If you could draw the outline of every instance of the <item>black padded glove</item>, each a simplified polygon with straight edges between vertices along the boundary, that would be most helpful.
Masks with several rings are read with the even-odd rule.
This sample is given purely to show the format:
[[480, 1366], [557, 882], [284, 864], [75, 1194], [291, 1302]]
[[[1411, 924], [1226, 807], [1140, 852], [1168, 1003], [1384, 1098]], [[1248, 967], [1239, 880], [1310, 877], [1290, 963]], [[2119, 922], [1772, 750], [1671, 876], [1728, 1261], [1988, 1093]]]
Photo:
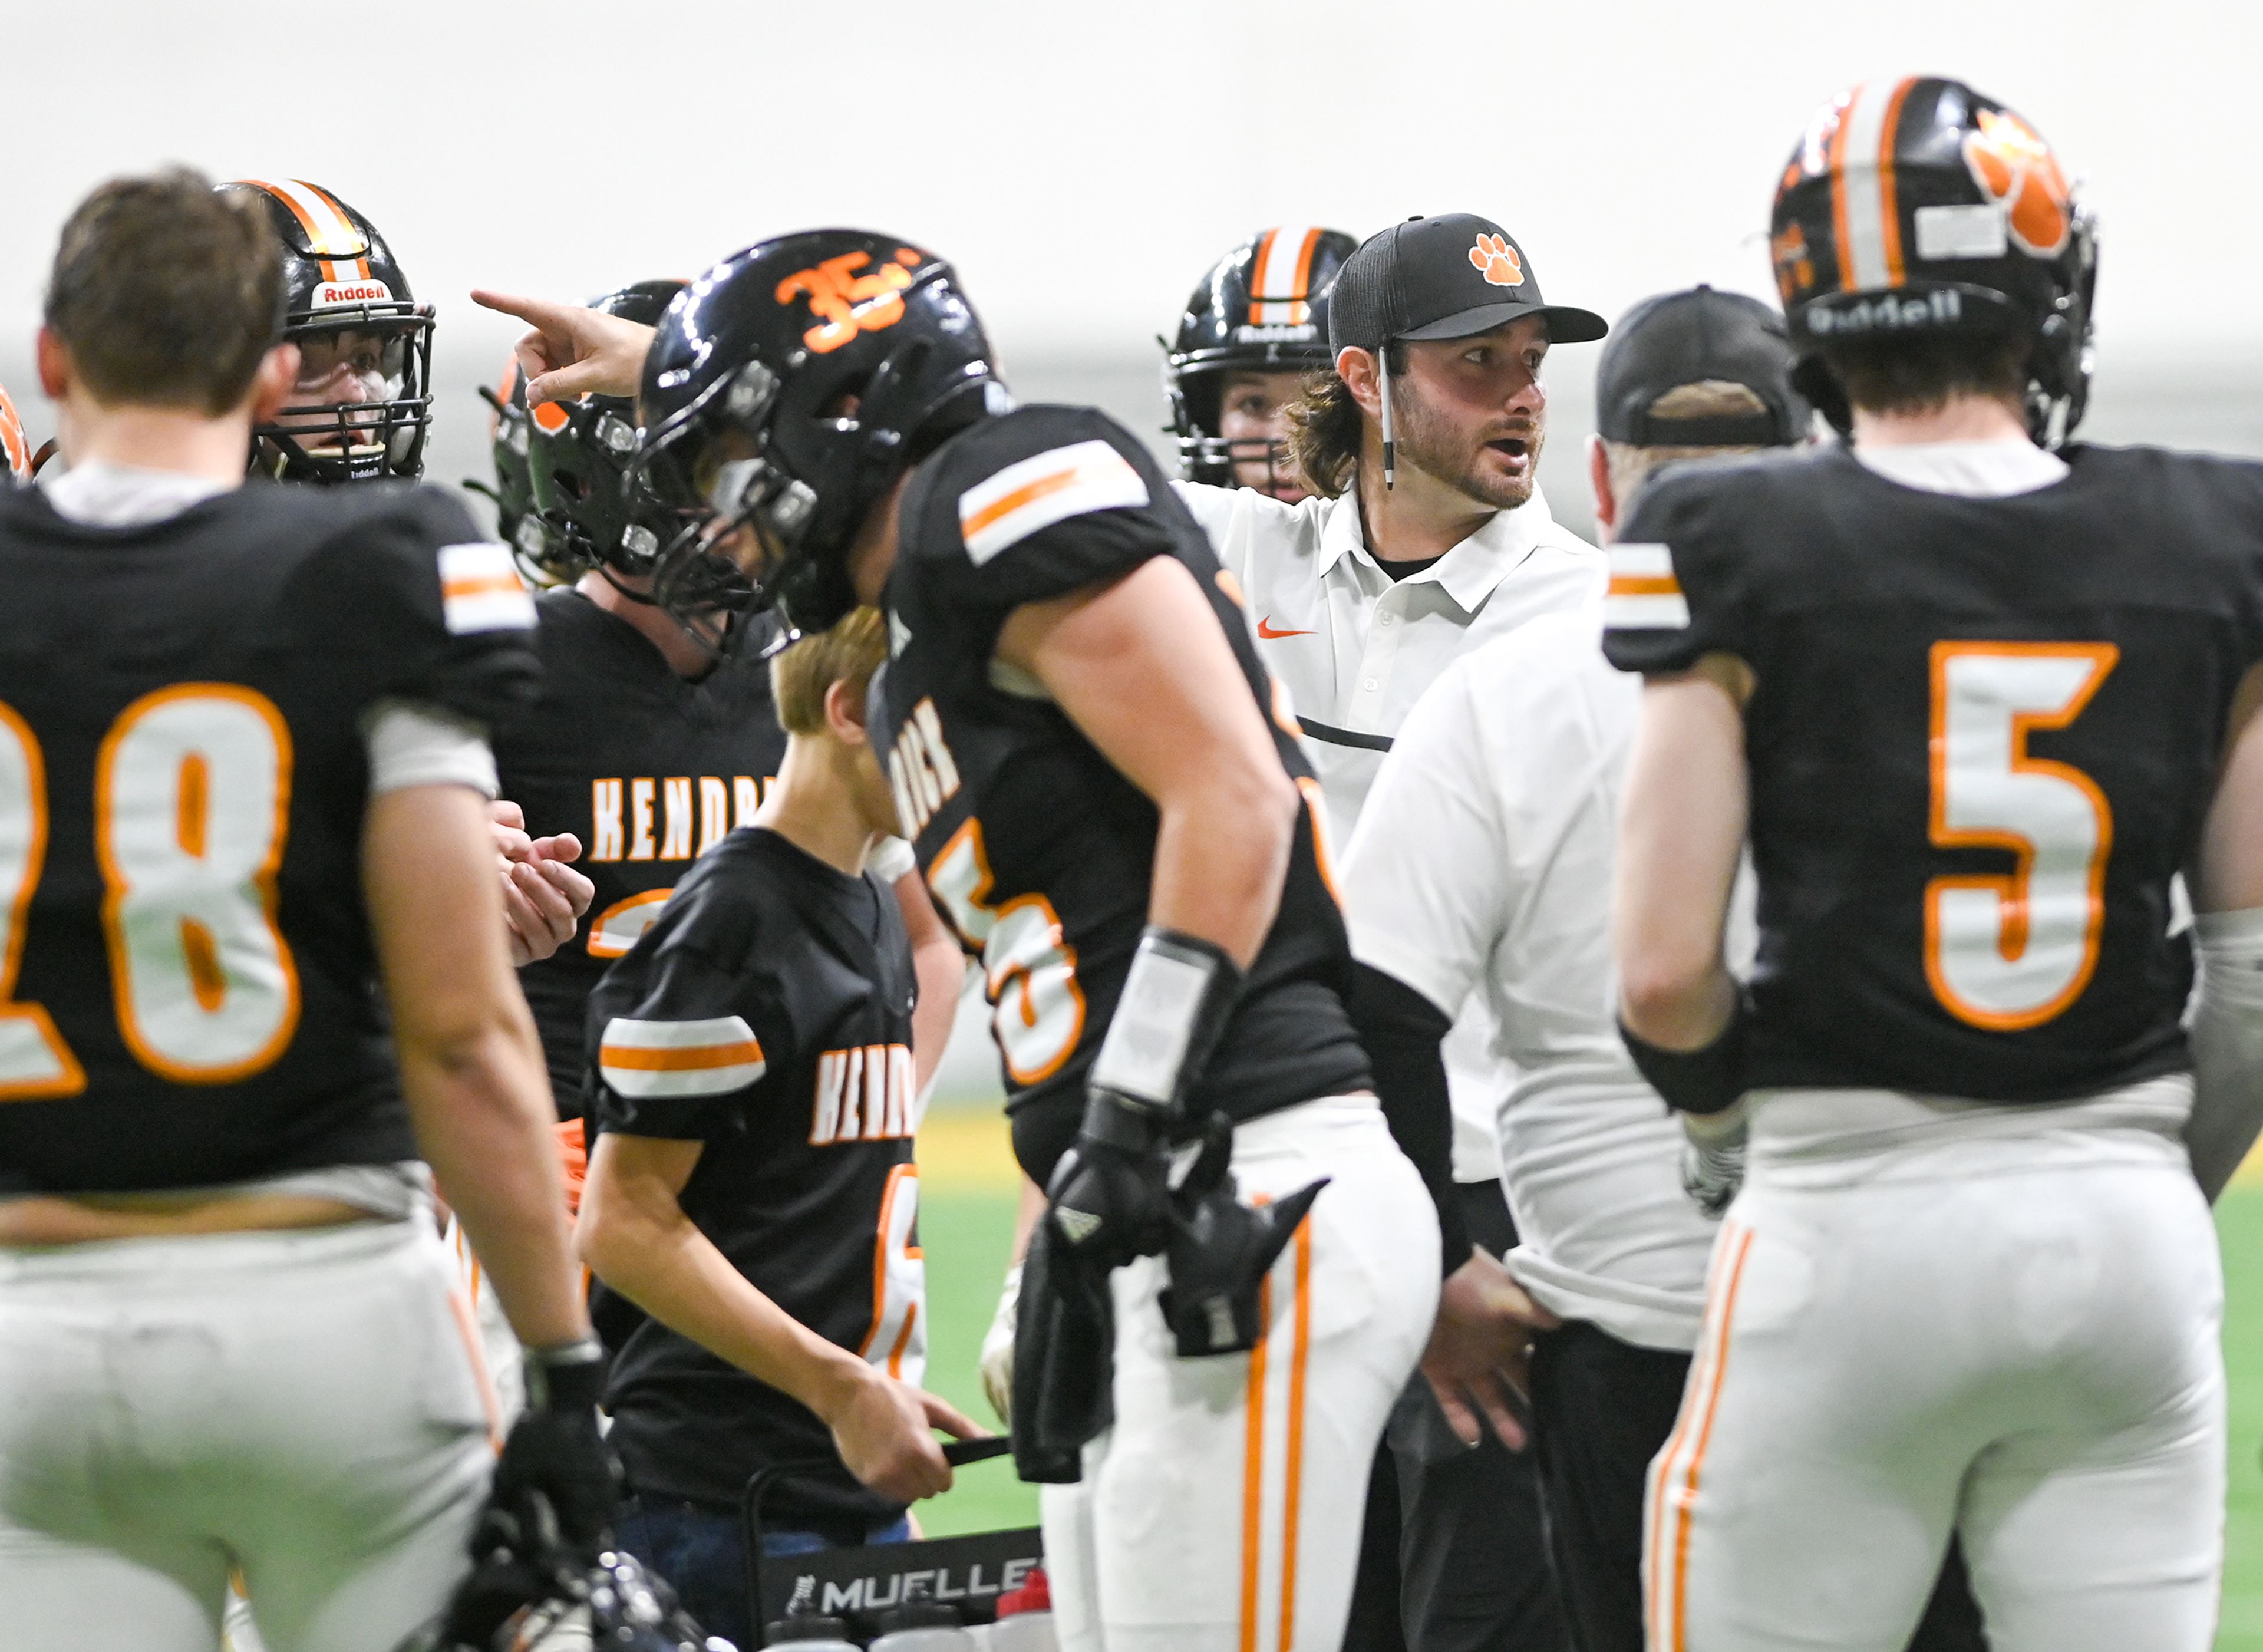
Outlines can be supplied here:
[[1172, 1198], [1171, 1231], [1167, 1247], [1170, 1283], [1160, 1295], [1160, 1306], [1182, 1358], [1197, 1358], [1245, 1351], [1254, 1347], [1265, 1329], [1261, 1308], [1262, 1283], [1329, 1179], [1321, 1178], [1283, 1199], [1255, 1206], [1242, 1204], [1229, 1169], [1233, 1125], [1224, 1114], [1213, 1114], [1208, 1121], [1201, 1153]]
[[624, 1483], [619, 1464], [599, 1431], [597, 1409], [603, 1389], [605, 1366], [602, 1347], [593, 1340], [558, 1349], [526, 1352], [528, 1405], [507, 1438], [494, 1480], [491, 1503], [531, 1530], [536, 1521], [529, 1493], [539, 1492], [546, 1500], [561, 1542], [581, 1559], [590, 1562], [607, 1544], [607, 1530]]
[[1161, 1116], [1103, 1091], [1088, 1098], [1083, 1132], [1056, 1167], [1048, 1186], [1049, 1206], [1046, 1217], [1066, 1254], [1102, 1272], [1163, 1250], [1170, 1235], [1169, 1156]]

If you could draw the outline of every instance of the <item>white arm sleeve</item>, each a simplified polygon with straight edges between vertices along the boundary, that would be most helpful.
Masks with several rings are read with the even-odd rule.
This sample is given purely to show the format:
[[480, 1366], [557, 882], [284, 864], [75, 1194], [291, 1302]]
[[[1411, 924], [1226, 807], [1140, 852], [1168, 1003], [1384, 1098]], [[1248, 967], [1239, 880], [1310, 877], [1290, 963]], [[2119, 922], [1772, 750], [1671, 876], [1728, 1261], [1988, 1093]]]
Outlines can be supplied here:
[[1381, 764], [1343, 859], [1342, 892], [1355, 957], [1417, 989], [1449, 1016], [1455, 1014], [1484, 976], [1497, 938], [1506, 924], [1505, 857], [1500, 849], [1498, 806], [1471, 699], [1466, 663], [1457, 663], [1418, 700]]
[[498, 778], [493, 753], [483, 731], [435, 707], [399, 700], [385, 700], [374, 705], [363, 721], [368, 758], [371, 797], [424, 784], [464, 785], [492, 801], [498, 793]]
[[2199, 975], [2189, 1026], [2194, 1063], [2195, 1099], [2186, 1140], [2196, 1177], [2212, 1203], [2237, 1170], [2263, 1128], [2263, 909], [2198, 915], [2194, 929]]
[[882, 880], [893, 885], [917, 869], [916, 855], [911, 844], [901, 837], [890, 836], [882, 838], [870, 851], [866, 862], [867, 869], [877, 874]]

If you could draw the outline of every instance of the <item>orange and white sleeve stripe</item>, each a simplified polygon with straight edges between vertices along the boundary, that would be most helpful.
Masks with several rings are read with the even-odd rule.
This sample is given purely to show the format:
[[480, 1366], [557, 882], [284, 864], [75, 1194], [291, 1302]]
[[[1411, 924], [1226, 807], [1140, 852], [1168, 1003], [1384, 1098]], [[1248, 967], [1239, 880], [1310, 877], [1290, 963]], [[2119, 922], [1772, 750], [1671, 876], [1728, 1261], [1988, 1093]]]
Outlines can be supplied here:
[[617, 1094], [631, 1099], [691, 1098], [727, 1094], [758, 1081], [766, 1071], [766, 1059], [750, 1027], [741, 1017], [731, 1016], [692, 1020], [669, 1021], [615, 1018], [607, 1023], [601, 1040], [598, 1064], [602, 1078]]
[[1687, 628], [1690, 621], [1689, 606], [1675, 576], [1669, 547], [1663, 543], [1622, 543], [1609, 547], [1609, 580], [1604, 605], [1604, 627], [1616, 630], [1672, 630]]
[[462, 634], [492, 631], [533, 628], [538, 621], [535, 605], [517, 569], [509, 549], [500, 542], [472, 542], [442, 547], [437, 554], [445, 622], [450, 633]]
[[1009, 466], [959, 496], [958, 513], [963, 539], [971, 560], [979, 568], [1023, 539], [1070, 517], [1098, 511], [1143, 506], [1151, 502], [1147, 488], [1130, 463], [1106, 441], [1096, 438], [1044, 452]]

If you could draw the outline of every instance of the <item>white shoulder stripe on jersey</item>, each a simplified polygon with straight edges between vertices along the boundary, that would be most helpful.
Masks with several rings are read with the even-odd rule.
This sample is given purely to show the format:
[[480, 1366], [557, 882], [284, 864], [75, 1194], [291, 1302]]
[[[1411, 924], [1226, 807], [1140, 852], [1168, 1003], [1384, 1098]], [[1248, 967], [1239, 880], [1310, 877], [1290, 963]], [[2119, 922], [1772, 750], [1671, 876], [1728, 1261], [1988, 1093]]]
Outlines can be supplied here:
[[958, 504], [961, 531], [971, 560], [979, 568], [1024, 538], [1073, 516], [1104, 510], [1145, 506], [1151, 501], [1147, 488], [1128, 461], [1106, 441], [1096, 438], [1040, 453], [1008, 467], [961, 495]]
[[601, 1076], [618, 1094], [629, 1098], [700, 1097], [731, 1093], [759, 1080], [766, 1072], [766, 1060], [750, 1026], [741, 1017], [733, 1016], [680, 1021], [662, 1021], [616, 1017], [607, 1023], [601, 1039], [598, 1062]]
[[451, 634], [462, 634], [507, 629], [531, 630], [538, 621], [534, 603], [519, 576], [508, 547], [497, 542], [473, 542], [442, 547], [437, 554], [445, 623]]
[[1614, 577], [1647, 578], [1674, 576], [1670, 548], [1666, 544], [1656, 542], [1613, 543], [1606, 547], [1609, 573]]
[[1687, 628], [1690, 612], [1674, 570], [1669, 546], [1656, 542], [1624, 542], [1608, 547], [1609, 581], [1604, 603], [1604, 623], [1608, 628], [1622, 630], [1662, 630]]
[[1680, 630], [1688, 628], [1691, 619], [1686, 598], [1678, 593], [1605, 597], [1602, 624], [1608, 630]]

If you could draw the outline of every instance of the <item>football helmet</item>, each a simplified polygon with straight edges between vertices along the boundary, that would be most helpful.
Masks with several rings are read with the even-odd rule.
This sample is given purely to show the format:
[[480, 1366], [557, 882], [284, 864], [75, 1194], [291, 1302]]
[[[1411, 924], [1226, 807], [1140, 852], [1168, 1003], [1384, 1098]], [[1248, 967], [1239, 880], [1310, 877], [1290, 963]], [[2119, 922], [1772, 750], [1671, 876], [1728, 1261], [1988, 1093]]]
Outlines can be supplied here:
[[[640, 442], [635, 408], [626, 397], [583, 396], [572, 402], [548, 402], [531, 409], [527, 457], [533, 516], [546, 545], [540, 565], [563, 582], [601, 565], [636, 576], [652, 574], [659, 552], [683, 525], [682, 515], [658, 502], [641, 473], [632, 475]], [[639, 282], [591, 301], [589, 308], [652, 327], [686, 283], [664, 279]]]
[[679, 1605], [669, 1585], [628, 1553], [608, 1549], [589, 1564], [576, 1560], [560, 1541], [546, 1505], [527, 1511], [537, 1530], [522, 1532], [520, 1518], [491, 1507], [482, 1517], [471, 1544], [476, 1561], [439, 1619], [408, 1643], [407, 1652], [734, 1652], [729, 1641], [707, 1636]]
[[1799, 384], [1843, 431], [1849, 418], [1844, 397], [1814, 355], [1819, 345], [1857, 338], [1944, 334], [2022, 338], [2029, 342], [2028, 410], [2030, 432], [2045, 446], [2064, 441], [2082, 418], [2089, 390], [2097, 254], [2095, 225], [2046, 141], [2016, 112], [1960, 82], [1934, 76], [1868, 83], [1833, 99], [1814, 115], [1778, 183], [1771, 221], [1771, 255], [1792, 341], [1803, 355]]
[[430, 417], [430, 350], [434, 317], [432, 306], [416, 303], [405, 273], [373, 224], [331, 192], [302, 180], [241, 180], [219, 186], [259, 196], [284, 250], [286, 274], [285, 337], [303, 351], [299, 388], [306, 399], [286, 407], [256, 430], [252, 468], [281, 480], [329, 483], [420, 476]]
[[[654, 597], [680, 618], [776, 605], [790, 634], [827, 630], [857, 604], [845, 559], [857, 525], [903, 472], [956, 431], [1012, 404], [994, 367], [991, 347], [951, 264], [896, 236], [831, 228], [780, 236], [738, 252], [695, 280], [662, 315], [647, 359], [639, 400], [646, 427], [638, 464], [663, 504], [705, 514], [674, 536], [655, 565]], [[759, 568], [748, 571], [713, 548], [744, 525], [759, 546]]]
[[507, 358], [496, 386], [479, 386], [479, 394], [491, 407], [490, 442], [495, 479], [492, 484], [477, 478], [466, 478], [464, 487], [489, 499], [496, 508], [498, 538], [510, 546], [523, 572], [533, 582], [548, 586], [569, 582], [579, 573], [553, 560], [550, 539], [534, 509], [529, 460], [531, 418], [515, 351]]
[[1262, 458], [1274, 475], [1295, 474], [1284, 442], [1255, 440], [1228, 443], [1221, 435], [1221, 390], [1229, 373], [1324, 372], [1334, 365], [1328, 344], [1327, 295], [1340, 269], [1359, 243], [1356, 237], [1336, 229], [1290, 225], [1261, 230], [1227, 253], [1207, 272], [1188, 301], [1173, 344], [1168, 346], [1162, 380], [1184, 475], [1191, 482], [1238, 486], [1234, 465]]
[[32, 449], [12, 402], [4, 387], [0, 388], [0, 463], [4, 463], [7, 476], [18, 486], [32, 480], [33, 470]]

